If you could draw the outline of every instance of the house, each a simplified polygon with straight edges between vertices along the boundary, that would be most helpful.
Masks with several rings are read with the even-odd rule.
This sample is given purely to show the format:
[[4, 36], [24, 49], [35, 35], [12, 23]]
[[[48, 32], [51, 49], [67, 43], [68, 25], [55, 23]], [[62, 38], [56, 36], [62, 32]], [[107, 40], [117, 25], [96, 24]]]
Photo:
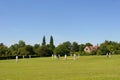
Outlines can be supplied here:
[[86, 46], [84, 49], [84, 51], [89, 53], [93, 51], [94, 50], [98, 50], [99, 47], [97, 46]]

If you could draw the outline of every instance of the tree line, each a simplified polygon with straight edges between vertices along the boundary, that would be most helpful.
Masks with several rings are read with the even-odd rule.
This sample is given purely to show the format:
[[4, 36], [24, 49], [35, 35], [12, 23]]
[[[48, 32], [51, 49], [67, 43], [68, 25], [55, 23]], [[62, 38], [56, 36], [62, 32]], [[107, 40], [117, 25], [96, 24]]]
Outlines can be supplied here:
[[55, 47], [54, 42], [53, 36], [50, 36], [50, 40], [49, 44], [46, 44], [46, 40], [45, 35], [42, 40], [42, 44], [36, 44], [32, 46], [33, 45], [27, 45], [23, 40], [19, 40], [19, 42], [14, 44], [9, 47], [5, 45], [2, 43], [0, 43], [0, 57], [14, 56], [18, 55], [16, 56], [24, 56], [22, 55], [27, 56], [31, 55], [34, 56], [45, 57], [52, 56], [52, 54], [56, 54], [57, 55], [59, 54], [60, 56], [64, 56], [65, 54], [69, 56], [74, 54], [87, 55], [106, 55], [107, 53], [116, 54], [120, 54], [120, 43], [112, 41], [108, 41], [108, 40], [105, 41], [99, 45], [97, 45], [98, 48], [97, 49], [93, 49], [89, 52], [85, 52], [85, 48], [88, 47], [88, 48], [94, 46], [90, 43], [83, 44], [79, 44], [76, 42], [72, 42], [72, 43], [69, 41], [64, 42]]

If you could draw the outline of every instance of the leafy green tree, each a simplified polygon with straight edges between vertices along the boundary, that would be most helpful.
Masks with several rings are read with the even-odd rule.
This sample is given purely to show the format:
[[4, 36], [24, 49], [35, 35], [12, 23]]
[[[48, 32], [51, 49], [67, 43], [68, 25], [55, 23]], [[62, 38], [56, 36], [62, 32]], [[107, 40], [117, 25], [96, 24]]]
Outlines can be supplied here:
[[35, 48], [39, 48], [41, 46], [39, 44], [35, 44], [34, 47]]
[[80, 55], [85, 55], [87, 53], [84, 52], [84, 48], [87, 46], [84, 44], [80, 44], [79, 47], [79, 51]]
[[68, 49], [70, 52], [72, 47], [72, 46], [70, 42], [68, 41], [64, 42], [63, 43], [63, 44], [67, 50]]
[[64, 56], [65, 54], [70, 55], [69, 53], [71, 52], [63, 45], [59, 45], [59, 46], [55, 48], [55, 54], [58, 55]]
[[17, 44], [13, 44], [15, 45], [12, 45], [9, 47], [10, 53], [12, 56], [19, 55], [18, 48], [19, 50], [19, 45]]
[[77, 42], [73, 42], [72, 45], [72, 51], [74, 52], [78, 52], [79, 50], [79, 46]]
[[25, 55], [26, 53], [25, 45], [26, 47], [26, 45], [24, 41], [20, 40], [19, 41], [19, 42], [15, 44], [10, 46], [9, 49], [10, 53], [12, 56], [19, 55]]
[[35, 54], [32, 46], [30, 45], [26, 45], [26, 47], [25, 47], [28, 55], [34, 55]]
[[65, 42], [57, 46], [54, 51], [57, 56], [58, 54], [62, 56], [64, 56], [66, 53], [66, 55], [70, 55], [71, 48], [71, 44], [68, 40], [67, 42]]
[[108, 41], [106, 40], [105, 42], [101, 44], [99, 49], [97, 53], [98, 54], [104, 55], [108, 53], [116, 54], [117, 50], [119, 50], [119, 49], [118, 45], [119, 47], [118, 43], [112, 41]]
[[39, 44], [35, 44], [33, 48], [35, 55], [39, 55], [40, 44], [39, 46]]
[[104, 55], [105, 55], [110, 51], [107, 49], [107, 45], [103, 43], [100, 45], [100, 47], [97, 53], [97, 54]]
[[19, 40], [18, 44], [20, 48], [21, 47], [25, 47], [26, 44], [25, 43], [23, 40]]
[[83, 52], [85, 47], [87, 46], [84, 44], [80, 44], [79, 47], [79, 52]]
[[44, 45], [40, 47], [39, 52], [39, 56], [44, 57], [51, 56], [52, 55], [52, 51], [45, 45]]
[[94, 46], [90, 43], [86, 43], [86, 46]]
[[18, 55], [22, 56], [23, 55], [27, 56], [28, 54], [28, 52], [26, 50], [26, 46], [18, 48], [18, 52], [19, 54]]
[[18, 55], [27, 55], [26, 46], [25, 42], [23, 40], [19, 40], [18, 45], [18, 53], [17, 51]]
[[0, 43], [0, 56], [6, 56], [7, 50], [8, 50], [7, 46], [6, 46], [2, 43]]

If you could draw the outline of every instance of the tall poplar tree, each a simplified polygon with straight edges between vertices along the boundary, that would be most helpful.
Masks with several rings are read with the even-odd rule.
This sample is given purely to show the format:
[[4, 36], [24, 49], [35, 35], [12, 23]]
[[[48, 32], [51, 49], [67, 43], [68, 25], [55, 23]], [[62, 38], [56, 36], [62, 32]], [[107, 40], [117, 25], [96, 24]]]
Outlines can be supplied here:
[[44, 35], [42, 45], [46, 45], [46, 40]]
[[50, 36], [50, 49], [53, 50], [54, 50], [55, 47], [54, 44], [53, 36]]

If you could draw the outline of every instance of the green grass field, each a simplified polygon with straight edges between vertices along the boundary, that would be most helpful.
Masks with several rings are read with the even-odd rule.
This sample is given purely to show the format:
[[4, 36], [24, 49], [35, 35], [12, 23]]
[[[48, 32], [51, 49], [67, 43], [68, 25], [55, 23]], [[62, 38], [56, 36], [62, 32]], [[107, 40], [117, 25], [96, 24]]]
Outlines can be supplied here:
[[52, 60], [52, 58], [39, 58], [23, 59], [25, 60], [21, 59], [17, 62], [14, 60], [0, 60], [0, 80], [120, 80], [120, 56], [115, 55], [110, 58], [108, 58], [105, 56], [82, 56], [78, 59], [77, 60], [73, 60], [70, 56], [68, 60], [64, 60], [63, 58], [60, 58], [60, 60], [54, 59], [56, 60]]

